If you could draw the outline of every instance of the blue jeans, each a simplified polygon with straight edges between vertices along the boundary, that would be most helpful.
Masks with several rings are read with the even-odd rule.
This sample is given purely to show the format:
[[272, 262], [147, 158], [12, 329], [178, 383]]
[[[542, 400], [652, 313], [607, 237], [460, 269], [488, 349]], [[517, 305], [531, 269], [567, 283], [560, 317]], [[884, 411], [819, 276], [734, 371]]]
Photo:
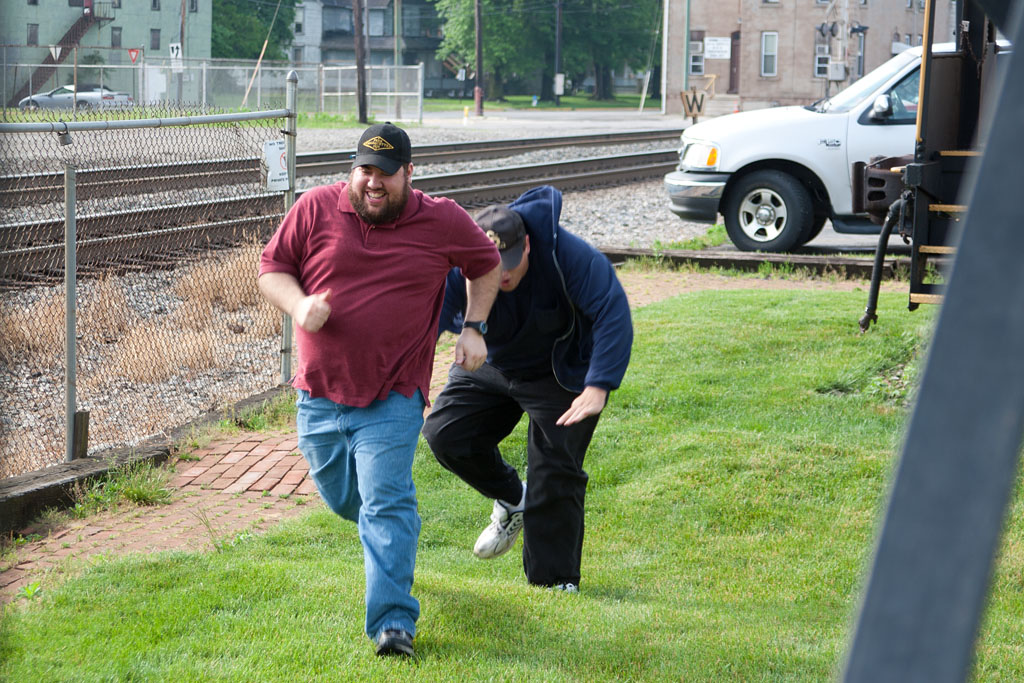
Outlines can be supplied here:
[[310, 467], [310, 474], [326, 504], [337, 514], [356, 523], [363, 548], [366, 580], [366, 633], [374, 641], [384, 629], [402, 629], [414, 635], [420, 604], [411, 594], [418, 538], [421, 525], [411, 471], [415, 449], [423, 419], [424, 400], [419, 391], [410, 399], [396, 392], [362, 409], [341, 405], [325, 398], [310, 398], [308, 392], [299, 389], [297, 403], [298, 445]]

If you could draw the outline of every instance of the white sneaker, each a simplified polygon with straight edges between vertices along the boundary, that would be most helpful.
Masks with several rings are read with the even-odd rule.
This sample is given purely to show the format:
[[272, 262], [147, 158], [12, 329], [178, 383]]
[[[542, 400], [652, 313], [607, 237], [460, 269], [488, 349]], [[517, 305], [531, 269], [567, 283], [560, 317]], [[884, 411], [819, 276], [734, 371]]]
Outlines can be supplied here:
[[561, 591], [567, 593], [578, 593], [579, 591], [577, 584], [572, 583], [556, 584], [550, 587], [549, 590], [557, 591]]
[[479, 559], [492, 559], [505, 553], [513, 546], [523, 526], [523, 511], [525, 507], [526, 484], [524, 481], [522, 497], [518, 505], [512, 507], [500, 500], [494, 500], [491, 522], [480, 535], [477, 540], [473, 552]]

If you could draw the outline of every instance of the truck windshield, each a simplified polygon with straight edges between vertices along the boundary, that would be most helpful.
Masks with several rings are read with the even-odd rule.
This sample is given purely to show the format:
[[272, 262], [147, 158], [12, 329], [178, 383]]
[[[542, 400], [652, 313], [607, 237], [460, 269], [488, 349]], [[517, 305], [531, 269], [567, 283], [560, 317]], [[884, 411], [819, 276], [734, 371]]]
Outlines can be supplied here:
[[807, 108], [813, 111], [835, 113], [847, 112], [864, 100], [864, 98], [875, 92], [880, 86], [908, 64], [919, 58], [919, 52], [915, 50], [905, 50], [881, 65], [833, 97], [820, 100]]

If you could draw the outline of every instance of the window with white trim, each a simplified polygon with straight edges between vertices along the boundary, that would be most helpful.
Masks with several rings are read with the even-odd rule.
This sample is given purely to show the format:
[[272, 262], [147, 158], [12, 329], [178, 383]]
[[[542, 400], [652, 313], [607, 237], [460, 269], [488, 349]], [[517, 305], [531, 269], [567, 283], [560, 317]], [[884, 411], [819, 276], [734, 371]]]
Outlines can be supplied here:
[[763, 77], [772, 77], [777, 76], [778, 72], [777, 64], [778, 58], [778, 32], [770, 31], [761, 33], [761, 60], [760, 75]]
[[705, 72], [705, 59], [703, 49], [704, 45], [703, 41], [705, 33], [703, 30], [695, 30], [690, 32], [689, 41], [689, 75], [703, 76]]
[[815, 78], [828, 78], [828, 67], [830, 55], [830, 36], [822, 36], [819, 31], [815, 31], [815, 48], [813, 68], [813, 74]]
[[863, 77], [865, 72], [865, 55], [866, 35], [860, 32], [857, 36], [857, 42], [858, 52], [856, 60], [856, 77]]

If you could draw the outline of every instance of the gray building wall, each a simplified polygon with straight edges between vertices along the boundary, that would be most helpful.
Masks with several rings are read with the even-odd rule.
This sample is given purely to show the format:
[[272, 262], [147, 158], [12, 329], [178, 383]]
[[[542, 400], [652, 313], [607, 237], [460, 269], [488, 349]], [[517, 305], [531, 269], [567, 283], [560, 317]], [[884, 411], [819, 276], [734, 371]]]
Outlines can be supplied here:
[[[128, 49], [139, 49], [135, 63], [169, 59], [169, 45], [180, 40], [182, 9], [181, 0], [107, 0], [94, 2], [93, 12], [98, 19], [79, 40], [77, 57], [80, 70], [87, 61], [101, 59], [104, 65], [127, 66], [132, 64]], [[50, 53], [49, 45], [56, 45], [84, 13], [83, 0], [33, 0], [1, 0], [0, 5], [0, 41], [3, 45], [5, 94], [11, 93], [29, 80], [29, 64], [41, 64]], [[182, 52], [185, 59], [209, 58], [211, 53], [212, 0], [185, 0], [185, 38]], [[55, 75], [42, 84], [33, 83], [33, 92], [69, 83], [73, 78], [74, 51], [65, 50], [63, 63]], [[105, 69], [104, 80], [112, 79], [112, 84], [125, 90], [124, 79], [131, 83], [131, 76], [116, 69]], [[37, 26], [37, 46], [28, 46], [29, 24]], [[95, 67], [86, 73], [90, 81], [95, 80], [97, 71]], [[154, 48], [155, 42], [154, 30], [159, 31], [158, 47]], [[120, 33], [120, 47], [115, 46]]]

